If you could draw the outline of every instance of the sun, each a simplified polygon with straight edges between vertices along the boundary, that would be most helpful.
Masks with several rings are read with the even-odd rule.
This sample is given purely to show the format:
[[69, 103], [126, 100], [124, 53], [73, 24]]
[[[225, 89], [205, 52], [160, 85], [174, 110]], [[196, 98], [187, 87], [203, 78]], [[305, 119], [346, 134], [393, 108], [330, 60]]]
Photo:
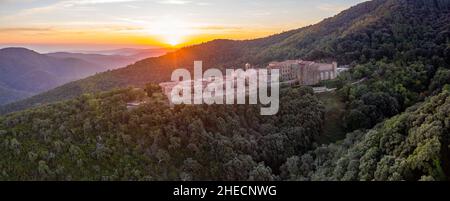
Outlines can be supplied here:
[[188, 36], [193, 34], [194, 30], [188, 25], [191, 25], [187, 22], [174, 19], [170, 19], [164, 18], [166, 19], [161, 19], [155, 22], [150, 25], [152, 27], [148, 30], [151, 34], [156, 36], [162, 40], [162, 42], [172, 46], [177, 46], [185, 42]]
[[185, 42], [185, 37], [189, 35], [187, 32], [183, 32], [179, 30], [171, 30], [174, 32], [170, 32], [165, 34], [161, 36], [164, 43], [166, 43], [172, 46], [177, 46]]
[[165, 38], [166, 42], [166, 43], [170, 44], [172, 46], [176, 46], [180, 44], [181, 44], [182, 40], [180, 37], [174, 36], [169, 36]]

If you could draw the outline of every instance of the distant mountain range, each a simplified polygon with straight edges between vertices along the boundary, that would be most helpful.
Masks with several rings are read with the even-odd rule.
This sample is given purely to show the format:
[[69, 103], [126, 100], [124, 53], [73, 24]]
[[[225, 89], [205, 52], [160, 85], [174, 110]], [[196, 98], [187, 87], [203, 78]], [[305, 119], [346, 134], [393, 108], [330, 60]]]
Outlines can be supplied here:
[[173, 51], [169, 48], [149, 48], [145, 49], [137, 48], [121, 48], [117, 49], [112, 49], [102, 50], [88, 51], [84, 50], [74, 51], [69, 51], [71, 52], [78, 53], [91, 54], [112, 55], [132, 56], [137, 57], [142, 57], [141, 59], [152, 57], [155, 57], [163, 55], [169, 51]]
[[106, 51], [104, 52], [100, 51], [96, 54], [61, 52], [43, 54], [24, 48], [5, 48], [0, 50], [0, 105], [8, 103], [34, 95], [51, 89], [68, 82], [80, 79], [101, 72], [126, 66], [144, 58], [158, 56], [165, 53], [163, 49], [122, 49]]
[[126, 66], [140, 60], [147, 58], [161, 56], [169, 51], [165, 49], [142, 49], [126, 48], [121, 49], [117, 49], [100, 51], [87, 51], [65, 52], [58, 52], [45, 54], [48, 56], [65, 59], [71, 58], [83, 60], [97, 65], [103, 68], [103, 71], [115, 69]]

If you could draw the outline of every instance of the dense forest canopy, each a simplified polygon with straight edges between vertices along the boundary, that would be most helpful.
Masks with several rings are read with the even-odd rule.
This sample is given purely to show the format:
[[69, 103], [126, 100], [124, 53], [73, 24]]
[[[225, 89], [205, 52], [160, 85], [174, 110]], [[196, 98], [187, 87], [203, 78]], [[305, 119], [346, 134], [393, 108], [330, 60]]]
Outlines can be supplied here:
[[392, 181], [407, 180], [411, 181], [422, 180], [426, 181], [439, 180], [448, 180], [450, 176], [450, 157], [449, 153], [450, 145], [449, 135], [450, 127], [450, 91], [446, 90], [440, 94], [431, 97], [426, 101], [411, 108], [406, 112], [390, 119], [370, 130], [349, 133], [344, 140], [334, 144], [321, 146], [305, 154], [289, 158], [282, 168], [282, 177], [289, 180], [335, 180]]
[[[450, 63], [450, 0], [374, 0], [360, 4], [318, 24], [261, 39], [246, 41], [219, 40], [186, 48], [159, 58], [149, 58], [126, 68], [104, 73], [72, 83], [24, 101], [1, 108], [4, 113], [61, 100], [67, 100], [5, 115], [0, 118], [0, 179], [7, 180], [367, 180], [448, 180], [450, 173], [449, 153]], [[272, 60], [299, 58], [314, 60], [337, 60], [342, 64], [350, 64], [351, 70], [340, 75], [338, 79], [321, 83], [338, 89], [329, 95], [346, 106], [339, 122], [348, 134], [343, 138], [322, 145], [317, 139], [323, 137], [330, 106], [308, 87], [282, 88], [279, 113], [274, 116], [260, 116], [258, 105], [169, 106], [165, 97], [155, 90], [154, 84], [143, 85], [166, 80], [175, 67], [191, 67], [193, 60], [203, 60], [207, 67], [237, 67], [247, 61], [260, 66]], [[127, 102], [146, 99], [145, 105], [127, 109]], [[137, 90], [129, 85], [143, 88]]]
[[165, 98], [159, 93], [154, 94], [144, 105], [134, 109], [127, 109], [126, 102], [140, 99], [145, 95], [145, 91], [128, 88], [95, 95], [85, 95], [73, 100], [10, 115], [3, 117], [0, 121], [0, 137], [1, 145], [0, 180], [166, 180], [273, 180], [278, 178], [279, 169], [287, 157], [310, 150], [313, 146], [315, 136], [320, 135], [323, 118], [323, 106], [310, 89], [303, 88], [283, 90], [281, 96], [281, 106], [279, 114], [275, 116], [260, 116], [258, 106], [245, 105], [227, 106], [221, 105], [205, 106], [177, 106], [170, 108]]

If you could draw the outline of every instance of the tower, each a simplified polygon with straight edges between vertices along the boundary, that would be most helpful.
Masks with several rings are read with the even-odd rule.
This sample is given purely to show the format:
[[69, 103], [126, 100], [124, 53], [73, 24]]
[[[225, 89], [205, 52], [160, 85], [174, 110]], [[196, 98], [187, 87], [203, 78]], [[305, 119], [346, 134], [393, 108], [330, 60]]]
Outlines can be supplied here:
[[336, 61], [335, 61], [333, 62], [332, 63], [332, 70], [333, 72], [331, 76], [331, 79], [335, 79], [337, 76], [337, 69], [338, 65]]

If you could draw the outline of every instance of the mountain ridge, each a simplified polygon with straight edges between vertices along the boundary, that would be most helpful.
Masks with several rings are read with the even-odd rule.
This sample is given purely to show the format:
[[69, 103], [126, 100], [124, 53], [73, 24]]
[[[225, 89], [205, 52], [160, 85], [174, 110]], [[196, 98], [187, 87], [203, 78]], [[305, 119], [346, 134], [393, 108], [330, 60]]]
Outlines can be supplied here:
[[55, 58], [41, 54], [35, 51], [19, 47], [12, 47], [0, 49], [0, 81], [2, 84], [3, 91], [1, 104], [7, 103], [18, 99], [27, 97], [31, 94], [36, 94], [53, 88], [64, 83], [88, 76], [101, 71], [101, 67], [87, 61], [73, 58]]
[[[340, 64], [363, 63], [372, 60], [391, 59], [399, 56], [394, 54], [399, 51], [406, 62], [411, 62], [436, 55], [449, 54], [439, 40], [448, 36], [448, 27], [428, 24], [428, 20], [437, 20], [444, 24], [448, 24], [447, 18], [450, 6], [450, 1], [446, 0], [427, 1], [423, 0], [416, 1], [408, 0], [373, 0], [356, 5], [333, 17], [325, 19], [317, 24], [258, 39], [241, 41], [227, 40], [222, 39], [183, 48], [160, 57], [144, 59], [126, 67], [103, 73], [81, 80], [75, 81], [35, 97], [0, 108], [1, 114], [22, 109], [38, 104], [73, 98], [84, 93], [93, 93], [118, 87], [135, 86], [142, 86], [148, 82], [156, 83], [169, 80], [171, 72], [175, 69], [180, 67], [192, 70], [193, 60], [202, 60], [204, 68], [216, 67], [221, 69], [241, 67], [247, 62], [257, 65], [262, 66], [271, 61], [302, 58], [309, 60], [336, 59]], [[431, 51], [423, 52], [413, 52], [422, 41], [435, 41], [439, 48], [428, 47]], [[413, 30], [414, 25], [429, 26], [437, 36], [426, 35], [426, 30]], [[408, 40], [402, 39], [403, 37], [418, 41], [416, 44], [411, 45]], [[407, 18], [411, 15], [417, 15], [417, 17]], [[72, 94], [67, 92], [76, 89]]]
[[84, 53], [60, 52], [42, 54], [33, 50], [21, 47], [9, 47], [0, 49], [0, 70], [2, 70], [2, 75], [0, 75], [0, 79], [3, 83], [1, 96], [0, 105], [5, 104], [29, 97], [52, 89], [63, 84], [93, 75], [99, 73], [123, 67], [136, 62], [142, 59], [160, 55], [164, 49], [132, 49], [134, 48], [111, 50], [119, 55], [88, 54]]

